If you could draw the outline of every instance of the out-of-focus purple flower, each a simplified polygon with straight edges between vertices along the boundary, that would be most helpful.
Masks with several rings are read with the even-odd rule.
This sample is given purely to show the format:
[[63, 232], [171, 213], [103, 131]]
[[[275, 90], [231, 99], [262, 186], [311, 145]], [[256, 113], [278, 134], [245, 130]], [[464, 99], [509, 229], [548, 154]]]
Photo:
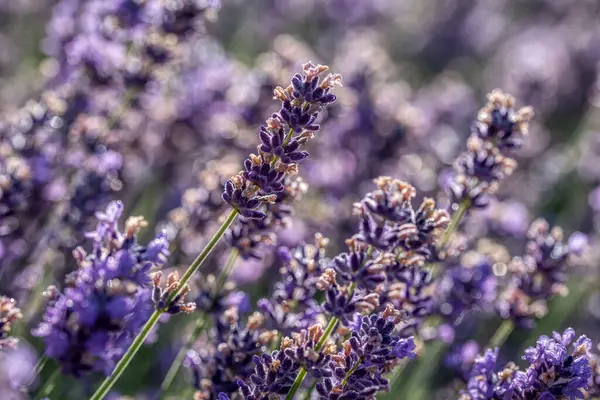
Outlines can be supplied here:
[[448, 265], [445, 269], [445, 274], [438, 286], [441, 300], [439, 306], [440, 313], [452, 321], [456, 321], [465, 313], [472, 311], [488, 311], [492, 309], [496, 298], [497, 278], [492, 269], [493, 261], [483, 256], [476, 255], [467, 263], [467, 257], [463, 257], [463, 262], [456, 266]]
[[486, 207], [489, 201], [489, 196], [497, 190], [499, 182], [512, 173], [516, 166], [516, 161], [509, 157], [511, 150], [521, 148], [523, 136], [527, 134], [529, 121], [533, 115], [532, 107], [525, 107], [515, 112], [514, 107], [515, 99], [497, 89], [488, 95], [488, 103], [479, 111], [478, 116], [472, 127], [471, 134], [467, 142], [467, 151], [459, 156], [455, 165], [456, 176], [448, 188], [453, 201], [458, 203], [467, 202], [469, 206], [479, 208]]
[[90, 253], [79, 247], [72, 253], [80, 268], [66, 277], [64, 292], [59, 292], [56, 287], [49, 287], [46, 292], [49, 302], [45, 312], [43, 322], [33, 331], [34, 335], [44, 339], [46, 356], [56, 360], [64, 372], [78, 376], [91, 372], [102, 372], [109, 374], [152, 312], [152, 307], [149, 272], [153, 267], [163, 267], [169, 254], [167, 241], [163, 234], [159, 234], [144, 247], [136, 242], [136, 233], [147, 224], [142, 217], [131, 217], [126, 221], [124, 232], [118, 228], [118, 222], [123, 210], [123, 203], [111, 202], [104, 212], [97, 212], [98, 224], [96, 230], [86, 235], [94, 243]]
[[21, 310], [16, 305], [16, 300], [4, 296], [0, 296], [0, 352], [8, 348], [13, 348], [18, 344], [18, 339], [10, 336], [11, 324], [22, 318]]
[[527, 247], [524, 256], [514, 258], [508, 266], [512, 273], [511, 280], [498, 298], [497, 308], [502, 318], [513, 318], [518, 323], [525, 326], [532, 326], [535, 318], [539, 318], [546, 314], [546, 301], [556, 295], [566, 295], [568, 290], [566, 285], [568, 263], [581, 254], [583, 247], [581, 233], [575, 233], [570, 244], [564, 242], [563, 230], [559, 227], [551, 228], [545, 220], [540, 219], [533, 222], [529, 229]]
[[[480, 351], [480, 347], [476, 341], [472, 340], [467, 341], [453, 346], [445, 357], [445, 361], [448, 366], [456, 370], [461, 375], [466, 375], [468, 380], [468, 374], [473, 366], [479, 351]], [[453, 341], [445, 342], [450, 343]]]
[[0, 389], [2, 392], [2, 398], [8, 400], [24, 400], [29, 398], [26, 391], [36, 379], [36, 373], [35, 368], [37, 359], [37, 355], [34, 348], [29, 344], [21, 340], [17, 346], [7, 351], [3, 351], [0, 355]]
[[328, 239], [317, 233], [313, 244], [304, 244], [294, 249], [280, 248], [279, 254], [284, 266], [280, 269], [281, 279], [275, 283], [274, 291], [271, 297], [259, 300], [258, 306], [265, 316], [267, 326], [271, 327], [288, 336], [291, 332], [306, 329], [315, 323], [320, 310], [318, 303], [314, 298], [317, 292], [316, 284], [323, 272], [325, 263], [325, 250], [328, 243]]

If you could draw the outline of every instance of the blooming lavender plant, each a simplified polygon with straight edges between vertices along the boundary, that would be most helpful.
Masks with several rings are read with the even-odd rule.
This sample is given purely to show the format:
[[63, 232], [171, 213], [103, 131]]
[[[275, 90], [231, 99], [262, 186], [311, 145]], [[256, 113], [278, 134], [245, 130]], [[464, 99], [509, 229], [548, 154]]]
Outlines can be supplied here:
[[[44, 378], [35, 398], [82, 398], [89, 389], [60, 383], [60, 371], [93, 378], [89, 371], [110, 373], [91, 398], [122, 397], [109, 392], [164, 314], [190, 313], [193, 317], [173, 318], [159, 338], [189, 357], [197, 399], [256, 398], [381, 398], [381, 391], [392, 390], [391, 398], [453, 398], [461, 388], [464, 398], [593, 398], [598, 395], [598, 359], [584, 338], [571, 352], [571, 332], [540, 339], [537, 347], [527, 350], [524, 369], [512, 364], [497, 372], [497, 360], [504, 359], [524, 330], [502, 351], [501, 346], [514, 328], [530, 327], [548, 313], [539, 327], [572, 323], [593, 333], [597, 323], [595, 306], [580, 307], [595, 287], [596, 250], [581, 268], [571, 268], [586, 239], [582, 233], [568, 238], [545, 222], [535, 222], [527, 234], [530, 215], [537, 214], [588, 233], [598, 226], [597, 215], [581, 206], [587, 186], [599, 185], [595, 166], [598, 90], [597, 3], [552, 0], [480, 2], [412, 0], [402, 3], [385, 0], [297, 1], [226, 2], [218, 24], [206, 26], [220, 4], [210, 0], [58, 0], [51, 16], [29, 0], [0, 2], [0, 292], [17, 299], [25, 317], [11, 322], [11, 335], [19, 336], [36, 318], [43, 286], [69, 272], [62, 292], [49, 288], [50, 303], [41, 326], [45, 354], [60, 353], [34, 367], [5, 345], [0, 358], [0, 397], [22, 400], [35, 388], [33, 374]], [[168, 272], [149, 271], [140, 234], [124, 232], [89, 245], [83, 242], [97, 212], [116, 194], [155, 225], [164, 250], [169, 238], [172, 267]], [[137, 378], [123, 382], [118, 391], [144, 399], [167, 396], [189, 397], [178, 380], [154, 393], [161, 366], [141, 352]], [[331, 95], [337, 76], [324, 77], [324, 67], [310, 64], [285, 88], [274, 92], [282, 107], [263, 124], [275, 83], [287, 78], [298, 61], [326, 56], [345, 77], [345, 88]], [[536, 108], [539, 117], [532, 125], [533, 139], [522, 145], [531, 115], [530, 108], [516, 109], [514, 98], [495, 90], [468, 131], [475, 95], [499, 83]], [[449, 345], [462, 349], [454, 355], [460, 370], [466, 388], [445, 369], [434, 368]], [[21, 60], [14, 56], [38, 47], [36, 36], [50, 18], [42, 49], [50, 58], [37, 65], [37, 52]], [[403, 181], [381, 177], [376, 188], [353, 208], [352, 203], [378, 175], [401, 176]], [[317, 145], [310, 140], [321, 122], [328, 124]], [[470, 133], [465, 152], [457, 157], [464, 132]], [[42, 94], [19, 108], [28, 91]], [[474, 361], [475, 348], [493, 348]], [[550, 303], [570, 287], [568, 300]], [[248, 298], [260, 298], [255, 314]], [[504, 320], [491, 336], [497, 314]], [[238, 175], [240, 158], [251, 152]], [[448, 193], [436, 195], [438, 181]], [[401, 368], [417, 352], [419, 360]], [[315, 231], [328, 234], [306, 241]], [[21, 23], [32, 29], [20, 36]], [[352, 209], [360, 222], [355, 229]], [[302, 181], [296, 174], [302, 161]]]
[[[554, 399], [567, 398], [572, 399], [583, 398], [587, 395], [589, 387], [588, 383], [592, 377], [591, 354], [591, 341], [585, 336], [580, 336], [575, 342], [575, 331], [569, 327], [563, 334], [555, 332], [551, 338], [544, 335], [539, 338], [535, 347], [529, 347], [522, 358], [531, 364], [524, 370], [520, 370], [515, 364], [509, 363], [503, 370], [497, 370], [496, 364], [499, 350], [488, 350], [476, 360], [467, 385], [460, 398], [465, 400], [484, 399]], [[571, 345], [573, 350], [569, 351]]]
[[[348, 240], [349, 252], [340, 254], [333, 259], [314, 284], [317, 289], [327, 291], [323, 311], [332, 317], [326, 328], [314, 325], [293, 340], [282, 340], [282, 347], [267, 358], [257, 360], [256, 377], [240, 383], [241, 391], [246, 398], [261, 399], [275, 387], [289, 399], [293, 398], [308, 373], [316, 380], [316, 388], [322, 398], [342, 398], [345, 389], [349, 398], [374, 395], [377, 391], [389, 389], [389, 382], [381, 376], [401, 359], [410, 355], [415, 346], [411, 338], [406, 338], [407, 318], [423, 317], [423, 313], [406, 314], [416, 309], [400, 291], [396, 297], [384, 297], [391, 302], [377, 315], [380, 305], [378, 292], [383, 292], [402, 275], [401, 269], [418, 271], [431, 254], [429, 250], [449, 220], [443, 210], [436, 210], [434, 201], [426, 198], [418, 210], [413, 210], [410, 200], [415, 194], [415, 189], [406, 183], [387, 177], [375, 179], [380, 189], [367, 195], [363, 201], [355, 206], [363, 220], [368, 217], [372, 224], [365, 227], [364, 221], [360, 226], [361, 230], [354, 238]], [[334, 342], [328, 342], [339, 321], [354, 332], [343, 354], [333, 358]], [[277, 366], [285, 361], [287, 368], [267, 377], [263, 374], [273, 360], [278, 360]], [[305, 264], [291, 264], [297, 267], [304, 284], [310, 283]], [[419, 281], [402, 281], [408, 293], [419, 291], [412, 286]], [[372, 316], [359, 318], [355, 326], [351, 323], [361, 312]], [[399, 312], [393, 308], [394, 301], [402, 307]], [[319, 265], [313, 261], [307, 265], [314, 269]], [[335, 360], [332, 370], [324, 368]], [[292, 289], [294, 280], [286, 279]], [[387, 240], [380, 239], [385, 231]], [[395, 336], [388, 336], [392, 331], [396, 331]], [[299, 369], [298, 374], [291, 372]]]
[[49, 302], [44, 315], [44, 321], [33, 331], [34, 335], [44, 339], [46, 355], [58, 362], [63, 372], [77, 376], [94, 371], [98, 371], [109, 374], [148, 318], [152, 311], [150, 269], [163, 267], [169, 253], [168, 243], [163, 235], [159, 234], [145, 246], [138, 244], [136, 238], [138, 231], [147, 225], [143, 217], [131, 217], [126, 221], [124, 232], [119, 229], [118, 222], [123, 210], [123, 203], [112, 202], [105, 212], [97, 212], [98, 224], [96, 230], [88, 235], [94, 245], [88, 254], [81, 246], [74, 251], [73, 255], [80, 268], [67, 276], [64, 292], [50, 286], [46, 291]]
[[528, 123], [533, 114], [533, 108], [525, 107], [518, 110], [514, 109], [515, 98], [496, 89], [488, 97], [488, 103], [479, 111], [477, 119], [473, 125], [467, 144], [467, 151], [458, 158], [455, 165], [456, 174], [449, 188], [450, 193], [454, 202], [459, 203], [467, 202], [471, 206], [478, 208], [485, 207], [489, 202], [489, 198], [498, 188], [499, 182], [507, 176], [511, 175], [516, 166], [516, 161], [509, 157], [511, 150], [522, 147], [523, 136], [528, 133]]

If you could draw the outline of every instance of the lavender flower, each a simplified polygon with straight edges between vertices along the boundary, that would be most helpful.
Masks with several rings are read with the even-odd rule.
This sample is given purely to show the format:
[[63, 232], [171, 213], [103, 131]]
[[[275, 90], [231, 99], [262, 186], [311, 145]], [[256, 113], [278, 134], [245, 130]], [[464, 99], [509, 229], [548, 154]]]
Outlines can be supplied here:
[[[324, 309], [341, 320], [345, 324], [352, 319], [354, 313], [365, 311], [371, 312], [389, 302], [399, 309], [408, 311], [414, 317], [422, 317], [432, 310], [429, 306], [423, 307], [431, 298], [426, 289], [431, 283], [430, 272], [422, 268], [425, 262], [432, 258], [435, 242], [449, 221], [447, 211], [435, 209], [435, 201], [426, 198], [417, 210], [413, 209], [411, 202], [416, 193], [415, 188], [404, 182], [387, 177], [381, 177], [374, 180], [379, 189], [366, 195], [362, 201], [354, 205], [355, 213], [362, 217], [359, 233], [347, 242], [350, 252], [344, 253], [333, 259], [329, 268], [325, 270], [318, 288], [327, 291]], [[384, 250], [374, 252], [373, 248]]]
[[582, 253], [578, 241], [573, 241], [574, 245], [573, 249], [564, 241], [562, 229], [558, 227], [551, 229], [546, 221], [540, 219], [534, 222], [529, 229], [527, 246], [525, 255], [513, 259], [509, 266], [513, 272], [511, 280], [498, 299], [497, 308], [503, 318], [512, 318], [518, 323], [525, 326], [532, 326], [534, 318], [539, 318], [546, 313], [546, 301], [556, 295], [566, 295], [568, 290], [565, 285], [567, 277], [566, 270], [572, 260]]
[[327, 71], [329, 67], [307, 63], [303, 65], [304, 75], [294, 74], [291, 85], [286, 88], [276, 87], [273, 95], [283, 103], [279, 112], [273, 115], [261, 129], [259, 137], [262, 143], [258, 148], [258, 155], [251, 154], [244, 162], [245, 171], [231, 178], [225, 183], [222, 199], [235, 209], [244, 217], [251, 219], [263, 219], [267, 214], [259, 209], [263, 204], [274, 204], [277, 200], [277, 194], [284, 190], [283, 181], [286, 175], [297, 173], [297, 162], [308, 155], [297, 151], [300, 146], [314, 136], [314, 132], [319, 130], [319, 125], [315, 123], [321, 109], [337, 99], [330, 91], [337, 85], [341, 85], [341, 76], [329, 74], [321, 83], [318, 76]]
[[316, 390], [320, 399], [327, 400], [369, 398], [378, 392], [389, 390], [389, 382], [382, 375], [388, 372], [404, 358], [413, 358], [415, 346], [412, 337], [402, 338], [395, 329], [397, 323], [401, 321], [400, 314], [391, 307], [388, 307], [381, 315], [374, 314], [358, 318], [358, 322], [352, 331], [351, 336], [344, 344], [344, 351], [332, 356], [331, 368], [333, 372], [333, 377], [325, 377], [317, 383]]
[[157, 271], [150, 276], [153, 282], [152, 300], [157, 310], [164, 310], [170, 314], [175, 314], [182, 313], [189, 314], [196, 310], [196, 304], [193, 302], [185, 303], [184, 301], [186, 296], [190, 290], [189, 285], [184, 286], [174, 298], [170, 299], [171, 295], [180, 288], [179, 276], [177, 271], [170, 273], [167, 278], [167, 283], [164, 289], [160, 287], [162, 275], [162, 271]]
[[492, 269], [493, 260], [473, 251], [464, 255], [459, 265], [445, 265], [446, 272], [438, 287], [440, 291], [440, 301], [439, 310], [441, 314], [447, 317], [452, 321], [456, 321], [468, 311], [488, 311], [492, 309], [497, 295], [497, 278]]
[[[512, 388], [516, 395], [526, 399], [536, 394], [539, 398], [557, 399], [565, 396], [570, 399], [583, 398], [588, 388], [588, 381], [591, 376], [591, 369], [588, 352], [591, 348], [591, 342], [586, 336], [580, 336], [574, 343], [575, 333], [570, 327], [562, 334], [554, 332], [553, 337], [541, 336], [538, 340], [536, 346], [527, 349], [523, 358], [531, 364], [525, 371], [517, 371], [514, 378]], [[568, 347], [572, 343], [575, 351], [569, 352]]]
[[300, 199], [307, 189], [307, 185], [298, 177], [294, 177], [286, 176], [281, 182], [281, 192], [276, 193], [276, 198], [273, 203], [268, 203], [265, 208], [265, 217], [261, 219], [256, 219], [243, 217], [239, 218], [228, 232], [227, 237], [231, 243], [239, 252], [242, 258], [247, 259], [251, 258], [256, 259], [261, 259], [263, 254], [263, 247], [273, 245], [277, 240], [276, 231], [288, 227], [293, 210], [292, 203]]
[[147, 224], [142, 217], [131, 217], [126, 221], [124, 233], [119, 230], [118, 223], [124, 206], [119, 202], [111, 202], [105, 212], [97, 212], [98, 224], [96, 230], [86, 235], [94, 242], [90, 254], [80, 247], [72, 253], [80, 268], [67, 276], [63, 293], [54, 287], [47, 288], [46, 294], [50, 301], [46, 309], [43, 322], [33, 331], [34, 335], [44, 339], [46, 355], [56, 360], [64, 372], [78, 376], [94, 371], [109, 373], [135, 337], [152, 312], [149, 271], [154, 267], [163, 267], [169, 254], [168, 243], [162, 233], [158, 234], [146, 247], [136, 243], [136, 233]]
[[382, 176], [374, 180], [379, 189], [368, 194], [361, 202], [354, 205], [354, 212], [362, 218], [359, 233], [354, 236], [357, 240], [384, 250], [397, 252], [406, 258], [415, 257], [420, 257], [424, 260], [431, 255], [431, 246], [450, 221], [446, 211], [436, 209], [434, 200], [425, 198], [419, 208], [415, 210], [410, 202], [416, 195], [416, 189], [408, 183], [389, 177]]
[[[562, 334], [555, 332], [552, 337], [542, 336], [538, 339], [536, 346], [528, 348], [522, 358], [531, 364], [524, 370], [519, 370], [514, 364], [510, 363], [501, 371], [496, 370], [498, 351], [488, 349], [483, 356], [477, 357], [468, 382], [467, 389], [462, 391], [461, 400], [473, 400], [478, 399], [485, 400], [510, 398], [517, 400], [540, 399], [557, 399], [568, 398], [572, 400], [585, 397], [588, 390], [588, 383], [592, 377], [591, 356], [591, 342], [586, 336], [581, 336], [573, 342], [575, 333], [573, 329], [569, 328]], [[574, 350], [569, 352], [569, 345], [573, 346]]]
[[523, 136], [528, 133], [528, 123], [533, 115], [532, 107], [524, 107], [517, 111], [514, 110], [514, 98], [496, 89], [488, 95], [488, 103], [479, 111], [477, 119], [474, 123], [467, 144], [467, 151], [457, 158], [455, 169], [456, 174], [453, 181], [448, 188], [453, 201], [457, 203], [468, 201], [469, 205], [478, 208], [486, 207], [489, 202], [489, 197], [497, 190], [499, 182], [512, 173], [516, 166], [516, 161], [509, 157], [511, 150], [520, 148]]

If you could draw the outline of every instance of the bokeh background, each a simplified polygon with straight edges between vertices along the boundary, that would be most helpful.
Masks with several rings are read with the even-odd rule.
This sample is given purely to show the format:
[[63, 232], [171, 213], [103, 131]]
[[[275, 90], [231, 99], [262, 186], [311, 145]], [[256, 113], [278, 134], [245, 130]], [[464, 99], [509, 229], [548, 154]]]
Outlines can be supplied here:
[[[60, 284], [65, 273], [75, 268], [69, 254], [92, 225], [93, 212], [112, 199], [123, 200], [129, 213], [144, 215], [154, 229], [166, 229], [174, 243], [171, 266], [188, 264], [205, 244], [221, 212], [219, 192], [223, 179], [238, 171], [245, 155], [254, 150], [259, 125], [277, 107], [271, 100], [273, 87], [284, 84], [305, 60], [326, 64], [344, 76], [344, 87], [338, 91], [338, 102], [326, 112], [320, 137], [312, 143], [311, 160], [303, 166], [302, 176], [309, 189], [296, 207], [293, 224], [278, 237], [278, 244], [295, 244], [320, 231], [331, 239], [331, 255], [356, 228], [351, 205], [372, 187], [372, 178], [385, 173], [416, 185], [420, 194], [435, 197], [443, 205], [449, 205], [442, 188], [454, 160], [464, 148], [471, 124], [490, 90], [500, 88], [516, 97], [518, 105], [532, 105], [536, 113], [525, 148], [518, 154], [519, 169], [506, 180], [490, 208], [472, 214], [463, 228], [471, 234], [496, 240], [516, 254], [522, 253], [527, 227], [538, 215], [563, 227], [568, 234], [579, 231], [589, 235], [591, 245], [583, 267], [571, 275], [569, 296], [550, 303], [549, 312], [533, 330], [516, 330], [505, 345], [508, 356], [519, 354], [541, 334], [572, 326], [596, 340], [600, 339], [600, 278], [595, 267], [600, 253], [595, 245], [600, 219], [600, 3], [595, 0], [253, 0], [223, 0], [218, 12], [210, 12], [202, 34], [183, 44], [185, 56], [160, 74], [160, 87], [139, 98], [137, 107], [123, 106], [122, 94], [94, 91], [100, 118], [120, 120], [104, 137], [106, 146], [100, 150], [92, 141], [77, 142], [77, 118], [35, 119], [36, 106], [52, 103], [47, 96], [67, 78], [60, 75], [66, 65], [97, 50], [92, 43], [76, 42], [78, 30], [90, 23], [94, 10], [86, 9], [84, 0], [0, 0], [0, 158], [0, 172], [6, 173], [9, 155], [1, 146], [18, 146], [36, 123], [65, 133], [69, 157], [51, 170], [45, 180], [29, 192], [28, 206], [17, 212], [2, 211], [0, 223], [0, 291], [25, 303], [25, 322], [16, 328], [28, 339], [19, 346], [28, 362], [35, 363], [42, 344], [27, 333], [39, 319], [40, 289], [51, 283]], [[118, 385], [118, 392], [144, 399], [164, 374], [181, 339], [185, 318], [162, 327], [154, 344], [146, 347]], [[452, 384], [452, 374], [443, 359], [436, 363], [413, 363], [404, 373], [406, 378], [390, 398], [449, 398], [445, 388]], [[255, 301], [268, 293], [277, 266], [270, 252], [263, 261], [240, 261], [233, 276]], [[74, 382], [65, 378], [54, 392], [67, 399], [83, 398], [94, 381]], [[491, 317], [471, 329], [472, 340], [485, 343], [500, 323]], [[210, 260], [210, 268], [218, 269], [226, 253], [223, 246]], [[22, 137], [1, 127], [20, 123]], [[13, 369], [4, 363], [0, 368], [3, 378]], [[49, 152], [54, 144], [35, 138]], [[188, 385], [183, 375], [176, 384]]]

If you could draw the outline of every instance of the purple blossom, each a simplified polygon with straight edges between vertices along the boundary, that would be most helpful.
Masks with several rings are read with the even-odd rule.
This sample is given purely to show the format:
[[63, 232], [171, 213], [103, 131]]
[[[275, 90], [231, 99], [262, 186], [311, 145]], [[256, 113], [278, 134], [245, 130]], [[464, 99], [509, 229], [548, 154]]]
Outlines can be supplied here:
[[[510, 363], [502, 370], [498, 371], [496, 364], [499, 350], [486, 350], [485, 354], [476, 359], [468, 382], [467, 389], [462, 391], [461, 400], [473, 400], [512, 399], [519, 400], [542, 399], [556, 400], [566, 398], [572, 400], [585, 398], [592, 375], [591, 356], [591, 342], [586, 336], [581, 336], [573, 342], [575, 333], [573, 329], [569, 328], [562, 334], [555, 332], [552, 338], [545, 336], [539, 338], [535, 347], [528, 348], [522, 358], [531, 364], [524, 370], [519, 370], [514, 364]], [[568, 347], [574, 347], [571, 352]]]
[[124, 205], [119, 202], [111, 202], [105, 212], [97, 212], [98, 224], [96, 230], [86, 235], [94, 245], [89, 253], [79, 246], [72, 254], [80, 267], [66, 278], [64, 291], [60, 293], [56, 287], [49, 287], [46, 292], [49, 302], [45, 312], [43, 322], [33, 331], [34, 335], [43, 338], [46, 348], [46, 355], [56, 360], [64, 372], [77, 376], [97, 371], [109, 374], [148, 318], [152, 312], [152, 308], [149, 272], [151, 268], [163, 266], [169, 253], [168, 243], [162, 234], [157, 235], [147, 246], [138, 245], [135, 234], [147, 224], [142, 217], [131, 217], [127, 220], [124, 231], [119, 230], [118, 223]]
[[453, 180], [447, 188], [453, 201], [457, 203], [468, 202], [469, 207], [483, 208], [488, 205], [490, 197], [497, 189], [500, 181], [512, 174], [516, 166], [516, 161], [509, 157], [511, 151], [521, 147], [523, 137], [527, 134], [529, 121], [533, 115], [532, 107], [524, 107], [517, 111], [514, 110], [515, 98], [495, 89], [488, 97], [488, 103], [479, 111], [477, 119], [473, 124], [467, 144], [467, 150], [457, 158], [455, 165], [455, 175]]
[[[527, 247], [524, 255], [513, 259], [508, 267], [512, 270], [511, 280], [498, 299], [497, 308], [503, 318], [513, 318], [517, 322], [526, 326], [533, 324], [533, 319], [543, 316], [546, 312], [546, 301], [556, 295], [563, 295], [567, 294], [566, 282], [569, 263], [581, 253], [581, 245], [577, 244], [571, 247], [568, 243], [564, 243], [564, 234], [560, 227], [551, 228], [545, 220], [540, 219], [533, 222], [529, 229]], [[578, 240], [577, 235], [573, 238]]]
[[325, 376], [317, 382], [316, 389], [319, 399], [328, 400], [369, 398], [378, 392], [389, 390], [389, 381], [382, 376], [388, 372], [402, 360], [406, 358], [415, 358], [413, 337], [403, 338], [395, 328], [400, 319], [399, 314], [392, 308], [388, 307], [383, 313], [361, 317], [352, 331], [349, 339], [344, 343], [342, 352], [332, 356], [331, 367], [333, 373], [331, 377]]

